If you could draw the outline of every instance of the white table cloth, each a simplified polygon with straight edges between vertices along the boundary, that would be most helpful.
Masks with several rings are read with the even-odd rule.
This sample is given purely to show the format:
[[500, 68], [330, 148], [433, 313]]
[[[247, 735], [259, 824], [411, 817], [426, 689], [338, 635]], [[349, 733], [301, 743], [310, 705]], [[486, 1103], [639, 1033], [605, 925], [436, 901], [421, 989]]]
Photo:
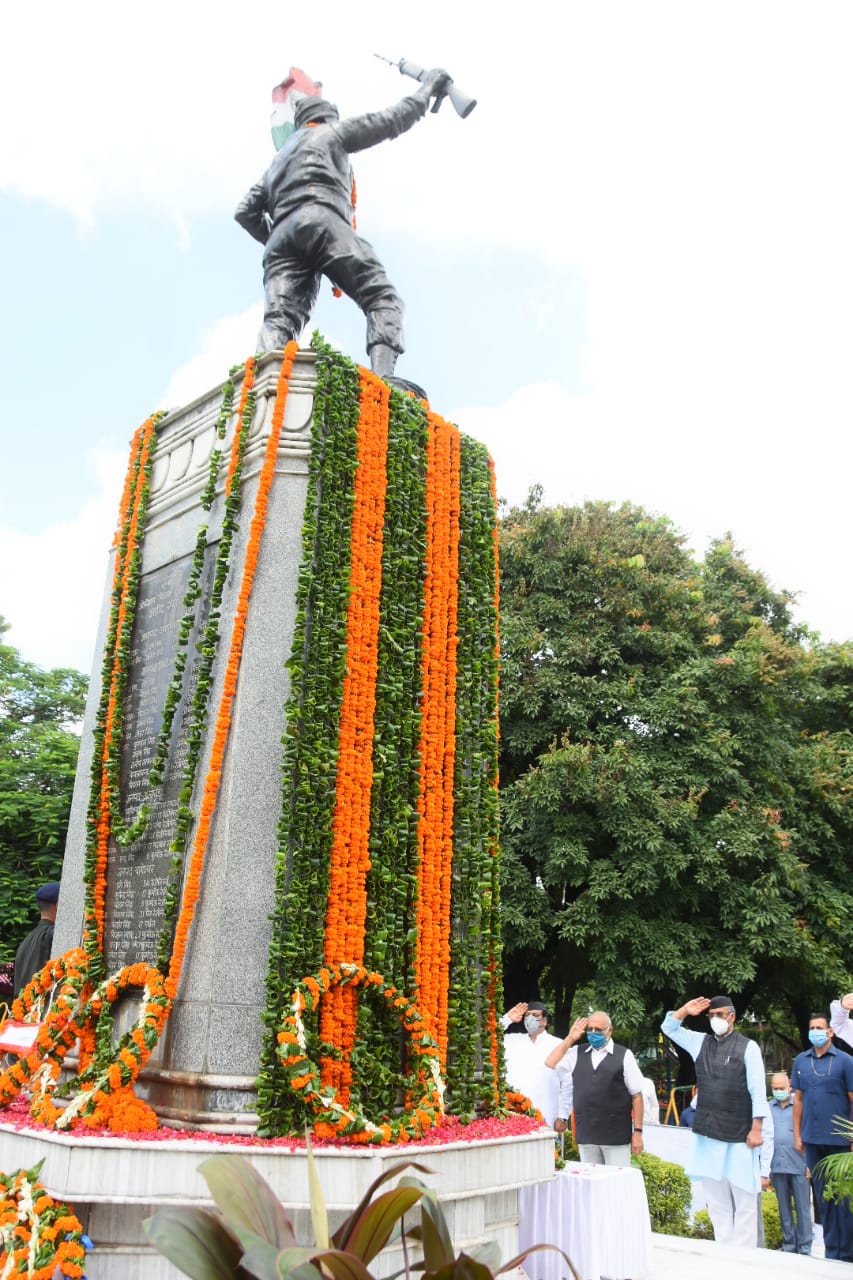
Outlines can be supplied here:
[[[539, 1243], [555, 1244], [567, 1254], [583, 1280], [636, 1280], [651, 1269], [651, 1230], [644, 1182], [640, 1170], [570, 1162], [552, 1181], [520, 1188], [520, 1250]], [[562, 1280], [570, 1274], [561, 1256], [551, 1250], [534, 1253], [522, 1265], [530, 1280]]]

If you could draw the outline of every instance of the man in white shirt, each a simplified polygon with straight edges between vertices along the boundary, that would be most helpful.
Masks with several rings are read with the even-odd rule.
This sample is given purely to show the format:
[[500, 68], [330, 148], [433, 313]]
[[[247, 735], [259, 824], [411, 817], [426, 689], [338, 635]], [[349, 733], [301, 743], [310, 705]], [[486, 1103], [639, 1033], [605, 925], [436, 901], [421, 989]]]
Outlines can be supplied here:
[[[575, 1115], [576, 1137], [581, 1161], [621, 1166], [630, 1166], [631, 1156], [643, 1152], [643, 1077], [632, 1051], [612, 1041], [612, 1021], [607, 1013], [598, 1010], [587, 1018], [577, 1018], [565, 1039], [556, 1046], [545, 1062], [561, 1080], [561, 1102], [566, 1088], [571, 1089]], [[588, 1044], [581, 1052], [577, 1046], [585, 1031]], [[558, 1119], [557, 1129], [566, 1128]]]
[[533, 1001], [528, 1003], [520, 1002], [503, 1015], [502, 1024], [504, 1030], [523, 1021], [526, 1034], [513, 1033], [506, 1036], [504, 1042], [507, 1084], [512, 1089], [526, 1096], [541, 1113], [546, 1123], [553, 1129], [558, 1117], [567, 1118], [570, 1112], [570, 1098], [564, 1103], [560, 1093], [560, 1083], [555, 1074], [546, 1067], [545, 1059], [554, 1047], [562, 1042], [547, 1031], [548, 1015], [542, 1002]]
[[830, 1026], [836, 1038], [843, 1040], [849, 1045], [853, 1047], [853, 1024], [851, 1020], [853, 1008], [853, 993], [848, 993], [839, 1000], [832, 1001], [830, 1007]]

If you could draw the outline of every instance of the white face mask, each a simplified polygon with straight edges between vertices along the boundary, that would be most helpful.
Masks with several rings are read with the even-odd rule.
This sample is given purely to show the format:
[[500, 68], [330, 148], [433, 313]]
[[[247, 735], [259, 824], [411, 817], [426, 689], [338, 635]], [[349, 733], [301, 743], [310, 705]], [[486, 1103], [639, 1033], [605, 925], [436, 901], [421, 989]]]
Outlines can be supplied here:
[[712, 1016], [710, 1019], [711, 1028], [715, 1035], [720, 1036], [724, 1035], [729, 1029], [729, 1024], [727, 1019], [717, 1016]]
[[524, 1025], [528, 1034], [535, 1037], [543, 1028], [540, 1020], [532, 1014], [527, 1014], [524, 1019]]

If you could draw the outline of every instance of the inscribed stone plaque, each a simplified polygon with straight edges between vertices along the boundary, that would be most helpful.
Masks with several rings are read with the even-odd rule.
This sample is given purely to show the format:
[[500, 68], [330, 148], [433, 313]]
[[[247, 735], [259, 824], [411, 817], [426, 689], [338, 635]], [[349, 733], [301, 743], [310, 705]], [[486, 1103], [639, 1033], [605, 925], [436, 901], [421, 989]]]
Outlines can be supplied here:
[[[163, 784], [151, 789], [148, 780], [163, 719], [164, 706], [173, 671], [192, 560], [191, 554], [145, 574], [141, 579], [132, 639], [130, 674], [127, 690], [121, 762], [121, 798], [123, 818], [128, 825], [135, 819], [142, 803], [147, 801], [152, 811], [145, 834], [127, 849], [110, 842], [105, 917], [105, 949], [108, 972], [138, 962], [155, 963], [160, 935], [173, 840], [200, 656], [196, 647], [207, 617], [216, 550], [215, 545], [208, 546], [201, 576], [196, 625], [188, 644], [182, 694], [173, 722], [171, 746]], [[204, 753], [197, 769], [205, 769]]]

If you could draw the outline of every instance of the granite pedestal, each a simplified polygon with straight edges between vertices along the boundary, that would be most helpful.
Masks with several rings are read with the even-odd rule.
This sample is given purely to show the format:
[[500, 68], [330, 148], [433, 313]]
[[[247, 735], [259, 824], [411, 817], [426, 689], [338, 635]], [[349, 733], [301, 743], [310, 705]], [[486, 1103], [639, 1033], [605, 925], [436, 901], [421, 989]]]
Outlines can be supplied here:
[[[178, 995], [164, 1034], [138, 1087], [166, 1124], [248, 1132], [255, 1128], [253, 1081], [259, 1064], [281, 791], [281, 743], [289, 684], [285, 665], [292, 647], [313, 404], [314, 356], [300, 351], [293, 369], [277, 463], [253, 590], [220, 792], [205, 863], [204, 879]], [[150, 825], [142, 839], [128, 850], [110, 846], [105, 936], [108, 969], [155, 959], [186, 743], [188, 712], [199, 662], [195, 642], [204, 623], [222, 513], [225, 466], [220, 469], [219, 491], [209, 517], [200, 507], [223, 396], [220, 388], [169, 414], [159, 423], [133, 642], [122, 768], [122, 804], [128, 822], [151, 794], [147, 781], [173, 664], [185, 592], [200, 523], [209, 526], [197, 627], [192, 639], [167, 780], [153, 795]], [[100, 695], [100, 656], [108, 626], [113, 564], [111, 556], [66, 847], [54, 955], [81, 944], [85, 829], [95, 719]], [[256, 402], [243, 469], [242, 504], [221, 611], [221, 634], [210, 706], [218, 706], [254, 501], [268, 437], [281, 353], [260, 358], [255, 379]], [[211, 743], [211, 715], [192, 802], [196, 813]], [[241, 389], [238, 375], [232, 415], [222, 447], [227, 462]]]
[[[197, 1170], [204, 1159], [218, 1151], [240, 1151], [272, 1186], [287, 1209], [300, 1242], [312, 1241], [306, 1155], [261, 1145], [221, 1146], [202, 1141], [140, 1141], [21, 1131], [0, 1123], [0, 1144], [5, 1168], [28, 1167], [44, 1157], [42, 1181], [51, 1193], [71, 1203], [96, 1246], [85, 1267], [90, 1280], [177, 1280], [182, 1273], [151, 1249], [140, 1223], [162, 1207], [191, 1204], [210, 1206], [206, 1185]], [[332, 1231], [356, 1205], [375, 1177], [402, 1160], [415, 1159], [433, 1171], [431, 1175], [417, 1175], [435, 1190], [443, 1206], [456, 1252], [486, 1241], [496, 1241], [506, 1262], [518, 1251], [518, 1188], [554, 1177], [554, 1142], [550, 1129], [518, 1137], [434, 1146], [408, 1146], [404, 1149], [315, 1149], [315, 1153]], [[390, 1275], [402, 1266], [400, 1248], [393, 1244], [370, 1267], [376, 1276]]]

